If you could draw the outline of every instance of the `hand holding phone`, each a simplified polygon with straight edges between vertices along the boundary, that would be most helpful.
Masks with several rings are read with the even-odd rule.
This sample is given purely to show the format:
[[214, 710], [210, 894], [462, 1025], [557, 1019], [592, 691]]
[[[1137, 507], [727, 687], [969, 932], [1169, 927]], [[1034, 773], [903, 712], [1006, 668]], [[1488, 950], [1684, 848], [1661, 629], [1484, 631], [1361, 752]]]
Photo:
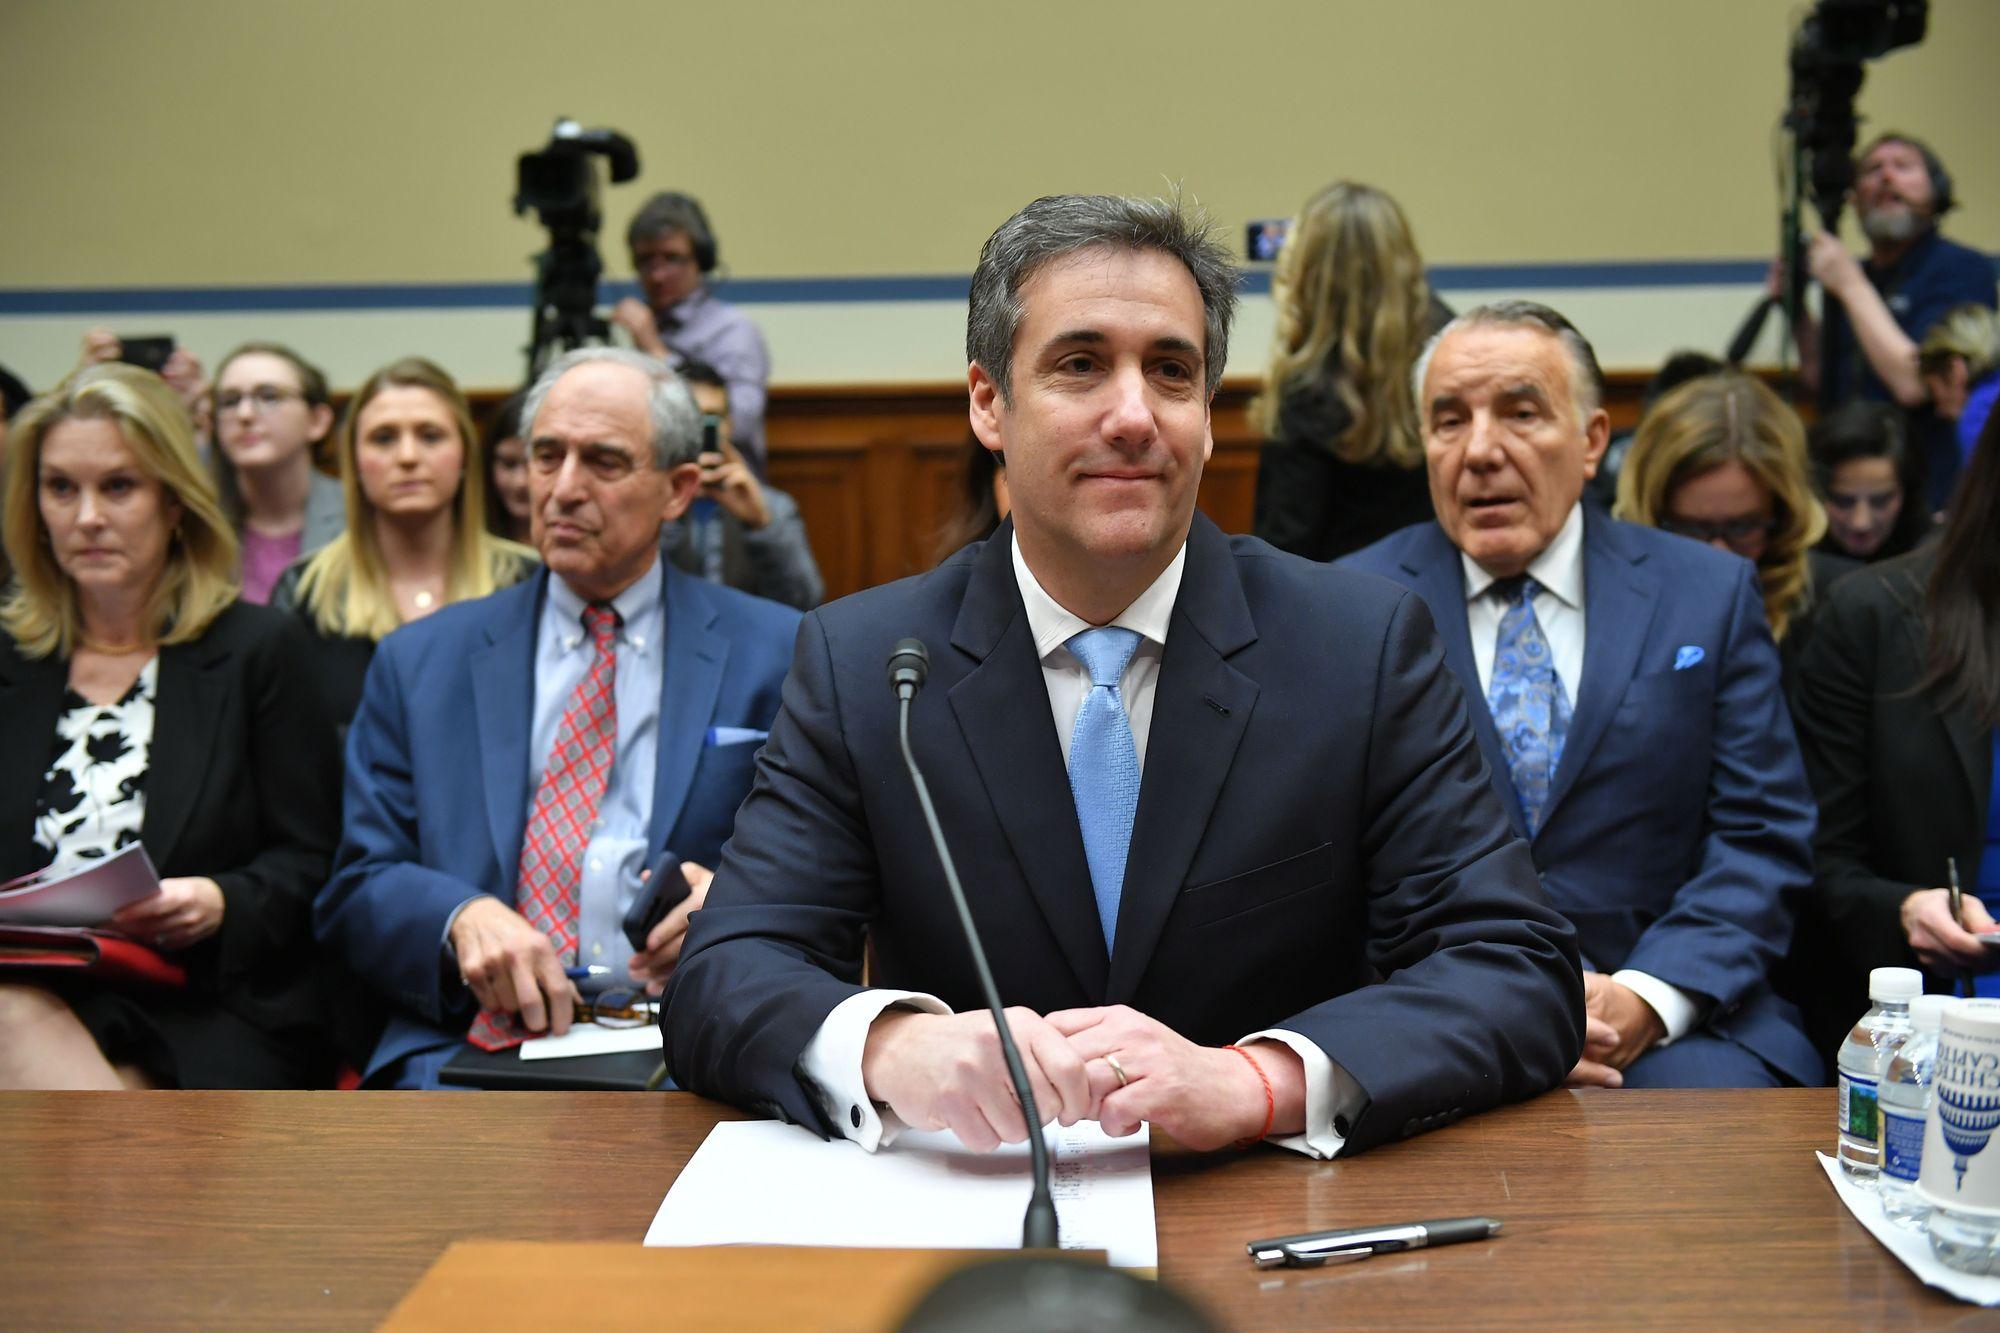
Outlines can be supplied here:
[[622, 930], [636, 953], [645, 953], [648, 936], [661, 921], [690, 896], [691, 890], [678, 857], [669, 851], [663, 855], [650, 872], [639, 894], [623, 919]]

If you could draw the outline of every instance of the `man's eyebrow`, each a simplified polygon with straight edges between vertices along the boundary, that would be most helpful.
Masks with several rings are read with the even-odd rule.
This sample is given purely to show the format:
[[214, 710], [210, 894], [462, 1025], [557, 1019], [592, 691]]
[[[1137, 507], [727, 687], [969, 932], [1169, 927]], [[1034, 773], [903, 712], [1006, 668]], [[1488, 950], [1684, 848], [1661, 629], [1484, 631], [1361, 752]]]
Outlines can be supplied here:
[[1525, 399], [1545, 404], [1549, 401], [1549, 395], [1543, 387], [1536, 383], [1524, 381], [1505, 387], [1499, 396], [1505, 399]]
[[1188, 353], [1198, 356], [1202, 354], [1200, 346], [1188, 339], [1175, 335], [1166, 335], [1154, 340], [1152, 347], [1157, 350]]
[[1435, 396], [1429, 401], [1428, 410], [1429, 414], [1434, 415], [1442, 411], [1463, 406], [1463, 399], [1460, 395], [1447, 393]]
[[1102, 344], [1108, 341], [1107, 335], [1101, 331], [1092, 329], [1074, 329], [1055, 334], [1046, 341], [1044, 347], [1052, 347], [1069, 344], [1088, 344], [1093, 345]]

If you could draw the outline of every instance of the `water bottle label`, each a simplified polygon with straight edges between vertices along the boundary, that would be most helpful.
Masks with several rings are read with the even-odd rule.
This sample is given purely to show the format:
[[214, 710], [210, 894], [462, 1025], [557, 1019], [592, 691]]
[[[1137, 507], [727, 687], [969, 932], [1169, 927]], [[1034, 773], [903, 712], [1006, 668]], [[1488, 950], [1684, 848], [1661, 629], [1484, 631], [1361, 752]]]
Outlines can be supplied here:
[[1839, 1076], [1837, 1120], [1842, 1133], [1873, 1140], [1877, 1135], [1877, 1085], [1875, 1081], [1843, 1074]]
[[1884, 1108], [1882, 1114], [1884, 1155], [1881, 1170], [1887, 1175], [1914, 1185], [1919, 1175], [1924, 1142], [1925, 1118], [1921, 1115], [1912, 1116]]

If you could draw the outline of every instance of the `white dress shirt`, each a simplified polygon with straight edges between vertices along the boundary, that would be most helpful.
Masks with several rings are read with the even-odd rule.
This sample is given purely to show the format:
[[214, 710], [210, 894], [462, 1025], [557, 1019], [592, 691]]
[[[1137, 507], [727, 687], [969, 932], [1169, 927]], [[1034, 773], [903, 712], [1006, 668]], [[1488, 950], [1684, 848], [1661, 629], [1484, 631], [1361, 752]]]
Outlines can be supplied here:
[[[891, 1004], [942, 1015], [953, 1012], [943, 1001], [923, 993], [873, 988], [847, 998], [830, 1013], [801, 1055], [801, 1070], [819, 1090], [822, 1108], [845, 1135], [870, 1151], [893, 1140], [904, 1126], [890, 1110], [875, 1107], [866, 1095], [861, 1065], [869, 1026]], [[1014, 571], [1042, 670], [1054, 724], [1066, 765], [1076, 714], [1092, 686], [1087, 668], [1065, 645], [1068, 639], [1093, 626], [1056, 603], [1034, 576], [1015, 541], [1011, 549]], [[1121, 677], [1120, 687], [1142, 774], [1164, 642], [1185, 566], [1185, 544], [1159, 577], [1109, 624], [1135, 631], [1142, 637]], [[1307, 1037], [1280, 1028], [1246, 1034], [1237, 1045], [1265, 1038], [1281, 1042], [1298, 1054], [1304, 1066], [1307, 1098], [1305, 1132], [1269, 1140], [1316, 1158], [1332, 1158], [1345, 1144], [1335, 1120], [1357, 1114], [1365, 1099], [1353, 1079]]]
[[[1587, 624], [1582, 502], [1571, 511], [1558, 535], [1525, 570], [1546, 592], [1533, 600], [1534, 615], [1549, 645], [1556, 673], [1574, 709], [1584, 666]], [[1468, 626], [1482, 698], [1489, 694], [1499, 628], [1506, 608], [1502, 598], [1491, 593], [1496, 577], [1461, 552]], [[1611, 975], [1639, 995], [1658, 1015], [1667, 1031], [1660, 1044], [1667, 1045], [1698, 1025], [1703, 1006], [1683, 990], [1643, 972], [1626, 968]]]

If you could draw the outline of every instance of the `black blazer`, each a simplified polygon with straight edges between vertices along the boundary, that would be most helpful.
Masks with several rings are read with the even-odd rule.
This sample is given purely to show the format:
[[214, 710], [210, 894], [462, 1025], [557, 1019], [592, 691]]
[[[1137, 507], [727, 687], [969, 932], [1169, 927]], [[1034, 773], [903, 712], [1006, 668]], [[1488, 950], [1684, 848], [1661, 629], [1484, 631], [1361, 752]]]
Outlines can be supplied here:
[[929, 643], [930, 672], [909, 727], [1004, 1000], [1042, 1012], [1124, 1002], [1201, 1044], [1218, 1045], [1274, 1025], [1305, 1035], [1358, 1082], [1370, 1101], [1347, 1135], [1350, 1151], [1415, 1133], [1558, 1084], [1581, 1050], [1581, 984], [1573, 932], [1549, 904], [1490, 784], [1459, 692], [1421, 599], [1385, 581], [1299, 560], [1195, 517], [1162, 659], [1114, 949], [1107, 953], [1048, 694], [1011, 562], [1011, 523], [930, 573], [839, 600], [808, 615], [755, 781], [667, 993], [669, 1063], [680, 1086], [833, 1132], [794, 1069], [828, 1012], [858, 989], [865, 936], [872, 949], [874, 984], [932, 993], [960, 1010], [979, 1005], [975, 978], [898, 748], [897, 711], [882, 666], [896, 641], [913, 633]]
[[[1928, 547], [1845, 577], [1824, 604], [1800, 670], [1795, 714], [1800, 744], [1821, 813], [1815, 844], [1818, 873], [1802, 910], [1790, 977], [1816, 1044], [1830, 1051], [1867, 1005], [1867, 970], [1878, 965], [1919, 966], [1900, 925], [1900, 905], [1910, 893], [1946, 883], [1946, 857], [1956, 857], [1962, 879], [1970, 884], [1983, 856], [1992, 772], [1992, 731], [1962, 708], [1940, 711], [1933, 695], [1916, 690], [1927, 669], [1923, 590], [1934, 564], [1936, 549]], [[1933, 977], [1928, 988], [1949, 991], [1951, 979]]]
[[[318, 1023], [318, 992], [313, 980], [310, 913], [312, 898], [325, 879], [339, 828], [338, 759], [333, 730], [310, 680], [306, 640], [289, 616], [240, 601], [224, 611], [198, 640], [161, 649], [141, 840], [163, 877], [206, 875], [217, 881], [226, 905], [219, 932], [184, 952], [192, 994], [206, 997], [266, 1032], [312, 1038]], [[11, 637], [0, 636], [0, 729], [9, 739], [0, 750], [0, 879], [40, 869], [49, 859], [33, 842], [34, 806], [49, 762], [68, 673], [66, 659], [24, 657]]]

